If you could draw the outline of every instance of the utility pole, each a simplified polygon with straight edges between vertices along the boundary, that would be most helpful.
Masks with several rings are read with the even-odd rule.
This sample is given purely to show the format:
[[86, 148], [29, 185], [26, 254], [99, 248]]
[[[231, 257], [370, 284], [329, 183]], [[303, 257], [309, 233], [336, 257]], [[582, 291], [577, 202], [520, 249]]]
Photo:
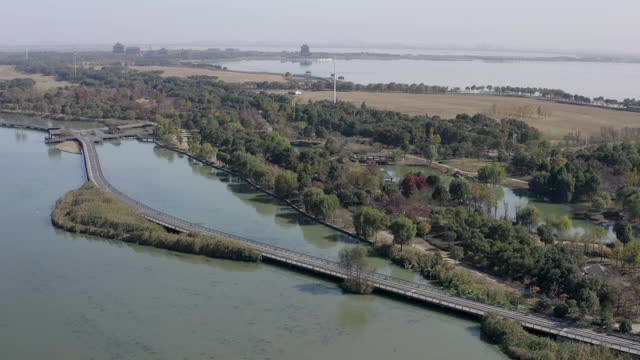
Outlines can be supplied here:
[[333, 61], [333, 68], [334, 66], [333, 72], [334, 88], [333, 86], [334, 96], [333, 101], [335, 105], [337, 102], [337, 83], [336, 64], [336, 60], [334, 56]]
[[73, 57], [73, 61], [74, 75], [74, 79], [77, 78], [77, 73], [76, 56], [76, 52], [74, 52]]
[[29, 59], [29, 50], [27, 47], [25, 50], [25, 60], [28, 61]]

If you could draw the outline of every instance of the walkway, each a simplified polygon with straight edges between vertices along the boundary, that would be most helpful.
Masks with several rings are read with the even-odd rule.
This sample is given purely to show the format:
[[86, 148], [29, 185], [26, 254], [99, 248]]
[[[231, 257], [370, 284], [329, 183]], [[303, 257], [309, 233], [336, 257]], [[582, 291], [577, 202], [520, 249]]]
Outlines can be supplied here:
[[[588, 328], [580, 328], [564, 322], [534, 314], [524, 313], [453, 296], [448, 293], [432, 287], [402, 280], [373, 272], [366, 275], [366, 279], [371, 282], [376, 289], [426, 303], [474, 315], [481, 316], [491, 312], [520, 323], [526, 328], [540, 332], [551, 334], [609, 348], [640, 356], [640, 342], [635, 340], [618, 336], [614, 334], [598, 333]], [[93, 182], [101, 189], [130, 206], [150, 221], [181, 232], [190, 232], [230, 238], [246, 243], [262, 253], [264, 259], [304, 270], [342, 279], [347, 278], [345, 269], [335, 262], [307, 255], [256, 241], [235, 236], [197, 225], [158, 211], [136, 201], [114, 188], [104, 177], [94, 143], [81, 135], [77, 137], [83, 149], [83, 155], [88, 179]]]

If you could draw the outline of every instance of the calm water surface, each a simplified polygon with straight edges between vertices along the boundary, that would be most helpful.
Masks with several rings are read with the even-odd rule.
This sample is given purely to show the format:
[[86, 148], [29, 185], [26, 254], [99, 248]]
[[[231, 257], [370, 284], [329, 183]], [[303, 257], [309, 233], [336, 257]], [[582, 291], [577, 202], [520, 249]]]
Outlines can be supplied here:
[[[81, 185], [84, 180], [81, 156], [60, 152], [43, 144], [41, 133], [0, 129], [0, 168], [4, 170], [0, 179], [0, 227], [2, 231], [0, 238], [0, 359], [210, 359], [387, 359], [391, 358], [468, 359], [504, 359], [496, 349], [480, 340], [477, 323], [444, 313], [377, 296], [355, 296], [342, 294], [333, 283], [263, 264], [247, 264], [179, 254], [62, 232], [51, 227], [49, 216], [56, 199], [64, 193]], [[140, 168], [130, 176], [141, 179], [150, 187], [164, 184], [145, 168]], [[189, 187], [180, 188], [179, 178], [168, 173], [168, 180], [176, 179], [175, 186], [160, 189], [175, 198], [183, 198]], [[155, 158], [152, 148], [125, 148], [121, 150], [149, 151]], [[128, 153], [117, 161], [137, 158], [138, 153]], [[211, 203], [230, 200], [210, 198], [201, 196]], [[191, 173], [195, 178], [209, 179], [199, 174]], [[254, 215], [267, 210], [255, 209]], [[161, 161], [170, 163], [168, 158], [160, 157]], [[248, 213], [243, 221], [252, 221]]]
[[[338, 60], [336, 66], [337, 76], [344, 76], [346, 81], [365, 84], [372, 83], [420, 83], [462, 88], [473, 85], [515, 86], [555, 88], [590, 97], [602, 96], [620, 100], [627, 98], [640, 98], [640, 64], [632, 63], [547, 62], [432, 61], [414, 60]], [[333, 73], [333, 63], [329, 61], [316, 61], [309, 65], [275, 60], [248, 60], [221, 63], [231, 70], [303, 74], [309, 70], [313, 76], [328, 77]]]

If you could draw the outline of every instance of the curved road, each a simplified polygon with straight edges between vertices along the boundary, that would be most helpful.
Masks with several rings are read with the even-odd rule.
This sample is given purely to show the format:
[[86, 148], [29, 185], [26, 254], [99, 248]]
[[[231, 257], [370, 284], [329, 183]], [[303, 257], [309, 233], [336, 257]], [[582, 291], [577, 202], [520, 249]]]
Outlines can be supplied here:
[[[581, 328], [568, 323], [534, 314], [525, 313], [453, 296], [436, 288], [371, 272], [365, 276], [375, 288], [412, 299], [479, 316], [492, 312], [506, 318], [518, 321], [526, 328], [596, 345], [600, 345], [634, 355], [640, 355], [640, 342], [633, 339], [606, 333], [599, 333], [587, 328]], [[277, 247], [257, 241], [243, 238], [197, 225], [153, 209], [130, 198], [113, 187], [104, 177], [93, 141], [83, 136], [77, 136], [82, 147], [87, 177], [100, 188], [130, 206], [150, 221], [181, 232], [190, 232], [230, 238], [246, 243], [262, 253], [265, 259], [341, 279], [347, 278], [345, 269], [335, 262]]]

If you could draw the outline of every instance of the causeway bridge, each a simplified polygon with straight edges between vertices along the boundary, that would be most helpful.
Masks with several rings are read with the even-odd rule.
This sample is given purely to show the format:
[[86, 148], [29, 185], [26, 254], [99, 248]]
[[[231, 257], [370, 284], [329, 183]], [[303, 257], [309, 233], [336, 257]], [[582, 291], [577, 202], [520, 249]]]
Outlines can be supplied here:
[[[524, 327], [531, 330], [596, 345], [600, 345], [626, 353], [640, 356], [640, 341], [611, 333], [600, 333], [588, 328], [582, 328], [569, 323], [535, 314], [521, 312], [453, 296], [443, 291], [433, 287], [399, 279], [373, 272], [369, 272], [364, 276], [377, 290], [472, 315], [481, 316], [492, 312], [509, 319], [517, 321]], [[92, 140], [78, 134], [77, 139], [81, 144], [87, 177], [101, 189], [130, 206], [148, 220], [179, 232], [192, 233], [200, 233], [234, 239], [242, 242], [261, 252], [264, 259], [308, 271], [344, 280], [347, 276], [345, 269], [335, 262], [285, 249], [257, 241], [243, 238], [191, 223], [151, 208], [134, 200], [113, 187], [105, 178], [102, 172], [98, 156]]]

